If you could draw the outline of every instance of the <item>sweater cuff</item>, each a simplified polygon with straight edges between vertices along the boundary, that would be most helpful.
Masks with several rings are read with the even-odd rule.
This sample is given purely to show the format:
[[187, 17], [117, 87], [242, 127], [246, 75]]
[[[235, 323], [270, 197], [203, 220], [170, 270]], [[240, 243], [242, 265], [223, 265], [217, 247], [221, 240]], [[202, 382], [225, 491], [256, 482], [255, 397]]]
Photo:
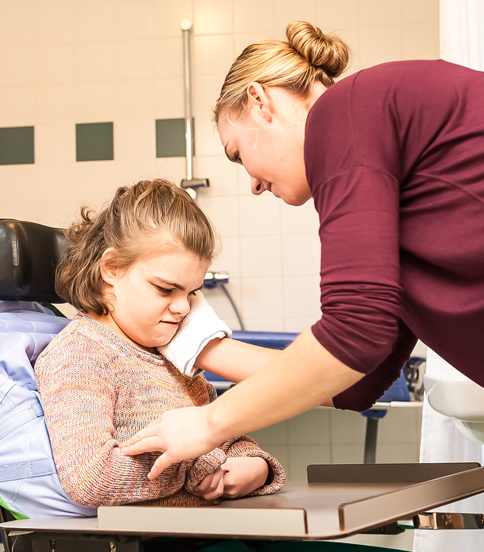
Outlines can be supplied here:
[[264, 459], [268, 463], [269, 471], [268, 476], [264, 485], [248, 494], [247, 496], [255, 496], [272, 494], [279, 491], [283, 488], [286, 478], [284, 469], [277, 459], [267, 452], [262, 450], [254, 440], [246, 436], [237, 438], [240, 439], [233, 443], [227, 451], [227, 457], [259, 457]]
[[195, 460], [193, 465], [187, 474], [186, 480], [184, 486], [187, 491], [192, 492], [201, 482], [206, 476], [212, 473], [226, 461], [227, 456], [222, 450], [217, 448], [207, 454], [200, 457]]

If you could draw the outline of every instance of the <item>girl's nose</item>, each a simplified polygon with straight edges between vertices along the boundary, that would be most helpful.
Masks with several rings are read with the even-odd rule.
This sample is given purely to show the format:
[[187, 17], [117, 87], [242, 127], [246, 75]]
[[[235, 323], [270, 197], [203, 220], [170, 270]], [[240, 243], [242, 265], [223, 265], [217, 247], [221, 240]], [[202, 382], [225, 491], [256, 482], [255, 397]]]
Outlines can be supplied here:
[[265, 190], [260, 179], [253, 177], [251, 177], [251, 190], [254, 195], [258, 195], [262, 194]]
[[190, 303], [187, 297], [179, 297], [171, 302], [169, 309], [174, 314], [179, 314], [182, 316], [186, 316], [190, 310]]

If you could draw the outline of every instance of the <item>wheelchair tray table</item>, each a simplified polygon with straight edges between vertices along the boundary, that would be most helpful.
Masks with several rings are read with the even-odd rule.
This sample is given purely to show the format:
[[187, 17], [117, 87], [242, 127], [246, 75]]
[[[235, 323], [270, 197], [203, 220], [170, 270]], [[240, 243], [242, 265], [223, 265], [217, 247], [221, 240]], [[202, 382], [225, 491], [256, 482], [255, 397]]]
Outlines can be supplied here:
[[308, 466], [308, 484], [288, 483], [282, 491], [274, 495], [219, 501], [212, 506], [195, 508], [140, 506], [124, 506], [102, 507], [98, 508], [98, 518], [68, 518], [30, 519], [4, 523], [0, 527], [6, 531], [43, 531], [54, 533], [129, 534], [224, 538], [247, 538], [287, 540], [314, 540], [337, 539], [376, 528], [479, 493], [484, 491], [484, 468], [477, 463], [441, 463], [437, 464], [386, 464], [316, 465]]

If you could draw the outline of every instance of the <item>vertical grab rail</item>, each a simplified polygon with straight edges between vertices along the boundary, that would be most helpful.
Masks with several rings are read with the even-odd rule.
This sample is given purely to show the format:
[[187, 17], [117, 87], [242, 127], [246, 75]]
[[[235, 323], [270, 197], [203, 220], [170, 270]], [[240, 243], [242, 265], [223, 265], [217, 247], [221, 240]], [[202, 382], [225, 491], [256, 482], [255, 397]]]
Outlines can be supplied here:
[[191, 72], [190, 49], [190, 33], [193, 25], [189, 19], [183, 19], [180, 24], [183, 36], [184, 66], [184, 87], [185, 109], [185, 132], [186, 154], [186, 178], [181, 181], [181, 188], [191, 188], [193, 191], [191, 195], [196, 198], [195, 189], [201, 187], [209, 187], [209, 180], [205, 178], [193, 178], [193, 145], [194, 138], [193, 136], [191, 94]]

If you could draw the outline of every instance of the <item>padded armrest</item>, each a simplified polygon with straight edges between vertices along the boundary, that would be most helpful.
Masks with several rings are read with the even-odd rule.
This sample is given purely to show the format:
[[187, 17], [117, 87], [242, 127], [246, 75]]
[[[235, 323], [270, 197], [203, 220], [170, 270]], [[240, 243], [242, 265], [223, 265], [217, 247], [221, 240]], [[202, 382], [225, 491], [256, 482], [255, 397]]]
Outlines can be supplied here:
[[55, 293], [54, 280], [55, 270], [61, 256], [69, 244], [62, 229], [54, 228], [35, 223], [19, 221], [11, 219], [0, 219], [0, 300], [13, 301], [11, 300], [42, 301], [56, 303], [66, 302]]

